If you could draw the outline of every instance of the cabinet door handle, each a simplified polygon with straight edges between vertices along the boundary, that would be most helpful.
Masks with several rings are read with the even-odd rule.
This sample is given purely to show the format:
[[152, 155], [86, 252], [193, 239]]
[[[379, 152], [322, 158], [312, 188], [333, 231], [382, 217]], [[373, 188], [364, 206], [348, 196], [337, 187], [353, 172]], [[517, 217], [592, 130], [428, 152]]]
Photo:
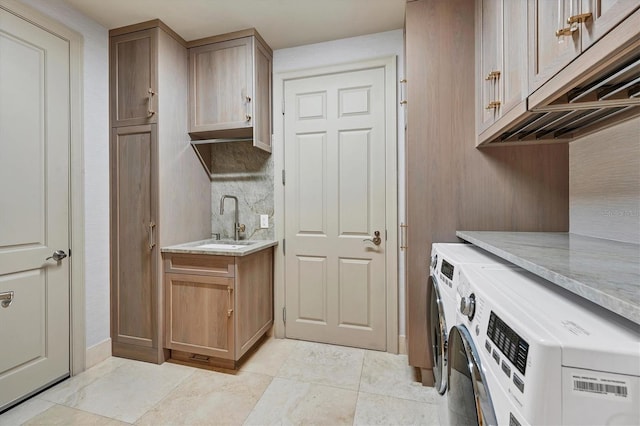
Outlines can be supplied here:
[[408, 226], [407, 224], [402, 223], [400, 224], [401, 232], [401, 238], [400, 249], [403, 250], [407, 249], [408, 247], [406, 243], [406, 234]]
[[251, 97], [247, 95], [248, 96], [244, 96], [245, 100], [245, 107], [246, 111], [245, 116], [245, 120], [248, 122], [250, 122], [252, 117], [251, 116], [251, 103], [252, 99]]
[[556, 37], [573, 35], [571, 34], [579, 29], [578, 28], [577, 26], [572, 24], [571, 26], [563, 28], [560, 29], [555, 32]]
[[500, 78], [501, 72], [499, 71], [491, 71], [485, 78], [485, 80], [496, 80]]
[[588, 13], [584, 13], [576, 15], [571, 16], [567, 19], [567, 23], [570, 24], [586, 22], [588, 20], [592, 18], [592, 14], [593, 13], [589, 12]]
[[233, 312], [232, 303], [232, 293], [233, 289], [229, 286], [227, 287], [228, 295], [228, 304], [227, 317], [230, 318]]
[[497, 109], [501, 104], [501, 102], [499, 101], [492, 101], [484, 108], [487, 109]]
[[149, 226], [149, 249], [152, 250], [155, 245], [155, 241], [154, 234], [155, 223], [152, 221], [151, 221], [148, 226]]
[[148, 109], [147, 114], [148, 112], [148, 117], [154, 116], [155, 112], [153, 109], [153, 102], [152, 98], [155, 94], [155, 92], [151, 89], [153, 88], [149, 88], [148, 91], [148, 95], [147, 99]]

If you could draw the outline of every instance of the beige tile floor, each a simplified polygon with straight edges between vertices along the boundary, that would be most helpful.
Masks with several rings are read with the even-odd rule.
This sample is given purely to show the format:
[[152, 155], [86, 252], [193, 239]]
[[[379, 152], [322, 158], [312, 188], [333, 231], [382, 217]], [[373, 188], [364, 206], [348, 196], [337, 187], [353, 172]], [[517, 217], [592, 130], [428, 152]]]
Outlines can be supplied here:
[[112, 357], [79, 375], [69, 379], [0, 415], [0, 426], [12, 425], [234, 425], [438, 425], [438, 394], [431, 388], [422, 387], [413, 377], [413, 369], [408, 366], [406, 356], [309, 342], [281, 339], [268, 339], [241, 367], [235, 374], [205, 370], [168, 363], [157, 365]]

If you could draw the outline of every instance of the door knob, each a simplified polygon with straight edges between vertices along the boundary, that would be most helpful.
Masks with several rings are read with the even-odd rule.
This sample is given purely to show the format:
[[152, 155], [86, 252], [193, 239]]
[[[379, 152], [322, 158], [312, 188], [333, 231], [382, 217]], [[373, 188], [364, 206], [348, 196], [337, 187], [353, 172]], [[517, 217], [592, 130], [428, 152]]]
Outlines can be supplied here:
[[364, 239], [363, 241], [371, 242], [376, 245], [380, 245], [381, 243], [380, 231], [374, 231], [374, 238], [370, 239]]
[[52, 259], [58, 262], [67, 257], [67, 254], [62, 250], [56, 250], [53, 254], [45, 259], [46, 260]]

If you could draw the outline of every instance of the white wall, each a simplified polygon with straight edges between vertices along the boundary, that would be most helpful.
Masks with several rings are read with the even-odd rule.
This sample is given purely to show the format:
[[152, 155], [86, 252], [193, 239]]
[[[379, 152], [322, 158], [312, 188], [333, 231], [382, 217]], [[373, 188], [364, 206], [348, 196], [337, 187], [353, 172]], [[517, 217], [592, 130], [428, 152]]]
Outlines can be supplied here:
[[86, 344], [88, 348], [110, 338], [109, 265], [109, 135], [108, 88], [108, 30], [71, 7], [62, 0], [21, 0], [25, 3], [81, 34], [84, 38], [83, 87], [84, 150], [85, 246]]
[[[315, 44], [285, 49], [275, 50], [273, 60], [273, 74], [297, 70], [334, 65], [396, 55], [397, 63], [398, 80], [404, 79], [404, 47], [403, 30], [399, 29], [391, 31]], [[404, 111], [398, 107], [398, 188], [398, 202], [399, 206], [398, 215], [399, 222], [405, 222], [405, 165], [404, 155], [405, 149], [404, 126]], [[399, 292], [398, 296], [399, 310], [399, 335], [405, 336], [405, 311], [404, 252], [399, 251]], [[274, 117], [278, 116], [279, 106], [274, 106]], [[398, 82], [398, 100], [402, 93]]]
[[640, 118], [634, 119], [585, 137], [570, 144], [570, 232], [595, 237], [640, 244]]

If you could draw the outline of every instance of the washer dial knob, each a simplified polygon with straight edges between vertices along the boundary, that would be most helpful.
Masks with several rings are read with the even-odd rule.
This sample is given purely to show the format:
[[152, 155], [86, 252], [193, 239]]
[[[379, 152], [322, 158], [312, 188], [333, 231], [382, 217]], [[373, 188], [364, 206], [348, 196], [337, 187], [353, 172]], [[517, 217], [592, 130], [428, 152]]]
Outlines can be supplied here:
[[469, 320], [473, 319], [475, 312], [475, 296], [472, 292], [468, 297], [462, 297], [460, 301], [460, 311], [463, 315], [467, 316]]

